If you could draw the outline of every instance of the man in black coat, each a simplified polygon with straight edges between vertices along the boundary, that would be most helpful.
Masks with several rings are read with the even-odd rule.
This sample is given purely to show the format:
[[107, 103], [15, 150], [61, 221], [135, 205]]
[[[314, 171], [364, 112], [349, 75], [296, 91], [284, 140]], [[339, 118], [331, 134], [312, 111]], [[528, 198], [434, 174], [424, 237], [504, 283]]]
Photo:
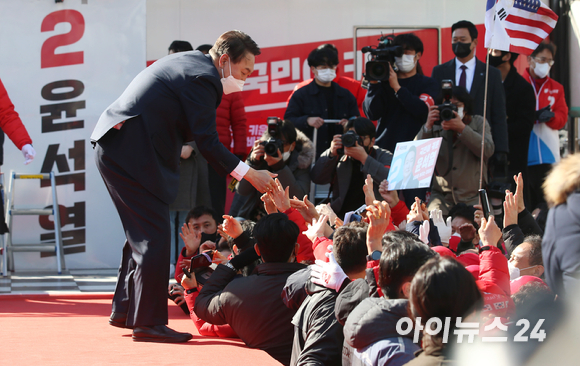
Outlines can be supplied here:
[[242, 90], [243, 83], [253, 70], [256, 55], [260, 54], [259, 48], [249, 36], [239, 31], [230, 31], [221, 35], [208, 55], [195, 51], [179, 53], [164, 57], [137, 75], [120, 97], [102, 114], [91, 136], [95, 149], [96, 163], [120, 216], [126, 236], [118, 280], [113, 300], [112, 314], [109, 323], [116, 327], [133, 328], [133, 341], [170, 342], [185, 342], [191, 338], [190, 333], [178, 333], [167, 327], [167, 285], [169, 278], [170, 235], [169, 206], [174, 200], [178, 191], [180, 151], [184, 143], [195, 140], [199, 149], [210, 164], [223, 175], [230, 173], [238, 180], [247, 179], [261, 192], [275, 185], [269, 173], [255, 171], [231, 154], [219, 141], [215, 123], [216, 113], [222, 94]]
[[[333, 45], [327, 44], [319, 46], [308, 55], [308, 62], [315, 79], [310, 83], [294, 92], [289, 101], [284, 117], [293, 123], [295, 127], [305, 133], [316, 145], [316, 159], [330, 146], [335, 134], [342, 132], [342, 127], [334, 123], [324, 123], [325, 119], [340, 120], [340, 124], [344, 125], [350, 117], [359, 117], [359, 112], [356, 99], [350, 91], [340, 86], [334, 81], [338, 64], [338, 52]], [[313, 138], [313, 133], [316, 128], [317, 137], [315, 142]]]
[[501, 74], [506, 98], [506, 108], [508, 132], [509, 151], [508, 156], [508, 176], [515, 175], [521, 172], [525, 178], [527, 174], [528, 151], [530, 136], [535, 120], [536, 98], [532, 87], [517, 71], [514, 64], [519, 55], [517, 54], [499, 50], [492, 50], [489, 59], [490, 66], [497, 67]]
[[[452, 25], [452, 49], [456, 58], [435, 67], [432, 73], [432, 77], [440, 82], [446, 79], [452, 80], [456, 86], [463, 86], [468, 90], [474, 101], [473, 115], [483, 115], [485, 94], [485, 75], [486, 65], [475, 57], [475, 52], [478, 42], [478, 31], [474, 24], [468, 21], [460, 21]], [[495, 146], [495, 152], [490, 161], [490, 168], [494, 171], [503, 171], [507, 165], [508, 141], [508, 133], [506, 119], [506, 106], [505, 95], [500, 72], [493, 67], [489, 67], [486, 118], [490, 125]]]

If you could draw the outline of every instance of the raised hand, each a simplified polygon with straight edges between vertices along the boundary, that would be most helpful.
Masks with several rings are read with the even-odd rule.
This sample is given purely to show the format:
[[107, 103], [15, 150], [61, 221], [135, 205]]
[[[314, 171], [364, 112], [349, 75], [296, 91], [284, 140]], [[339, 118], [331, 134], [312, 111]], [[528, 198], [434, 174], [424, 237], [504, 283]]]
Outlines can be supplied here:
[[366, 208], [367, 212], [366, 215], [369, 220], [369, 225], [367, 231], [367, 248], [369, 254], [376, 250], [382, 250], [382, 237], [386, 231], [390, 221], [390, 206], [384, 201], [380, 202], [375, 200], [372, 205]]
[[497, 247], [499, 239], [502, 237], [502, 233], [497, 225], [493, 216], [490, 216], [489, 221], [482, 217], [481, 226], [479, 230], [479, 235], [482, 242], [484, 246], [495, 246]]
[[365, 197], [365, 203], [367, 206], [371, 206], [375, 200], [375, 196], [374, 191], [372, 175], [368, 174], [365, 180], [365, 184], [363, 186], [363, 190]]
[[276, 188], [268, 192], [268, 195], [272, 201], [273, 201], [277, 208], [280, 212], [284, 212], [291, 208], [289, 197], [289, 186], [286, 187], [286, 189], [283, 188], [279, 180], [276, 177], [275, 182]]
[[267, 214], [277, 213], [278, 211], [274, 202], [268, 194], [269, 193], [264, 193], [260, 198], [264, 204], [264, 207]]
[[233, 217], [229, 215], [224, 215], [222, 216], [224, 220], [222, 224], [220, 225], [222, 228], [223, 232], [234, 239], [235, 239], [240, 236], [243, 232], [243, 230], [239, 222]]
[[311, 281], [314, 283], [327, 288], [332, 289], [338, 292], [343, 283], [347, 277], [341, 267], [337, 263], [333, 253], [332, 252], [325, 254], [329, 257], [329, 262], [325, 262], [321, 260], [316, 260], [314, 265], [311, 266]]
[[514, 175], [514, 180], [516, 183], [516, 192], [515, 196], [517, 197], [517, 205], [518, 213], [520, 213], [525, 209], [524, 196], [524, 184], [523, 180], [522, 173], [517, 174], [519, 175]]
[[184, 242], [186, 250], [186, 257], [190, 257], [196, 254], [200, 246], [201, 235], [201, 231], [197, 231], [193, 229], [193, 225], [190, 223], [184, 223], [179, 234], [181, 238]]
[[379, 188], [379, 192], [381, 196], [389, 205], [392, 208], [398, 204], [399, 202], [398, 192], [395, 190], [389, 190], [388, 187], [388, 181], [385, 179], [380, 183]]
[[316, 209], [313, 203], [308, 200], [308, 196], [306, 194], [301, 201], [295, 195], [290, 201], [291, 207], [296, 209], [302, 216], [307, 223], [311, 223], [314, 218], [318, 219], [320, 215]]
[[305, 234], [313, 243], [316, 239], [316, 238], [324, 236], [324, 232], [328, 217], [329, 216], [323, 215], [318, 219], [319, 220], [315, 219], [312, 220], [312, 225], [308, 224], [308, 230], [303, 232], [304, 236]]
[[518, 224], [518, 209], [517, 192], [515, 196], [510, 191], [506, 191], [505, 201], [503, 202], [504, 212], [503, 225], [505, 229], [508, 225]]
[[437, 228], [442, 243], [448, 243], [452, 233], [452, 229], [451, 224], [452, 218], [448, 217], [446, 223], [443, 219], [442, 211], [437, 209], [430, 211], [431, 220], [432, 219], [434, 224]]

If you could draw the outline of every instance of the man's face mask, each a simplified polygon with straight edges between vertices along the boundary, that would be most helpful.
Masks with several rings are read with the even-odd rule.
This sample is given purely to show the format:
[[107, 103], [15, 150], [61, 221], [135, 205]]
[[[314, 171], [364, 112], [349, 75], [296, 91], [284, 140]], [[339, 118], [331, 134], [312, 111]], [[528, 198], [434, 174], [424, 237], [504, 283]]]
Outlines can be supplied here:
[[452, 44], [452, 49], [454, 54], [459, 58], [464, 58], [468, 56], [471, 52], [471, 42], [467, 43], [459, 42], [457, 42]]
[[226, 79], [224, 76], [224, 72], [222, 67], [222, 76], [221, 80], [223, 88], [223, 91], [225, 95], [235, 92], [241, 92], [243, 89], [244, 84], [244, 80], [239, 80], [233, 77], [232, 73], [231, 72], [231, 58], [228, 62], [229, 66], [230, 74]]
[[417, 55], [409, 55], [405, 54], [401, 56], [403, 57], [395, 57], [395, 63], [399, 70], [404, 73], [408, 73], [408, 72], [412, 71], [416, 64], [415, 57]]
[[317, 78], [320, 82], [325, 83], [331, 82], [336, 76], [336, 71], [333, 69], [328, 68], [326, 69], [317, 70]]
[[490, 54], [489, 57], [489, 64], [494, 67], [497, 67], [504, 63], [503, 59], [502, 61], [503, 55], [498, 56], [494, 56]]

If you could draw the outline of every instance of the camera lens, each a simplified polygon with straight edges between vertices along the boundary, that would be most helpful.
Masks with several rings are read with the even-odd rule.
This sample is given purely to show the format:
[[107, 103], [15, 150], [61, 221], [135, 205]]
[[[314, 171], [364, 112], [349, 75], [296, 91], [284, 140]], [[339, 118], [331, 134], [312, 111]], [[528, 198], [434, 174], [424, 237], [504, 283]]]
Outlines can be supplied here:
[[355, 134], [351, 133], [346, 133], [342, 135], [342, 143], [344, 147], [352, 147], [356, 145], [357, 136]]
[[450, 108], [445, 108], [440, 112], [441, 119], [446, 121], [450, 120], [454, 118], [454, 114], [452, 109]]
[[277, 152], [278, 148], [276, 144], [271, 142], [269, 142], [265, 145], [264, 149], [266, 154], [272, 156], [277, 156]]

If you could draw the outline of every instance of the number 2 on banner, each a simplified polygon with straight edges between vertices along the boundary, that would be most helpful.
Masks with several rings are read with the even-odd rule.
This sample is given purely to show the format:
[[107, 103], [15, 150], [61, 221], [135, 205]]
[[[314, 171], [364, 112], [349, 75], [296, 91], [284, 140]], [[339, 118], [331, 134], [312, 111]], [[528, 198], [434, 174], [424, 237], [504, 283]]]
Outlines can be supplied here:
[[46, 68], [70, 65], [78, 64], [82, 64], [84, 60], [83, 51], [63, 53], [58, 54], [54, 51], [59, 47], [73, 44], [81, 39], [84, 33], [85, 27], [85, 23], [84, 18], [80, 12], [73, 10], [60, 10], [49, 14], [44, 18], [41, 27], [41, 32], [54, 31], [57, 24], [62, 23], [70, 23], [71, 29], [68, 33], [56, 35], [49, 38], [44, 42], [41, 51], [41, 68]]

